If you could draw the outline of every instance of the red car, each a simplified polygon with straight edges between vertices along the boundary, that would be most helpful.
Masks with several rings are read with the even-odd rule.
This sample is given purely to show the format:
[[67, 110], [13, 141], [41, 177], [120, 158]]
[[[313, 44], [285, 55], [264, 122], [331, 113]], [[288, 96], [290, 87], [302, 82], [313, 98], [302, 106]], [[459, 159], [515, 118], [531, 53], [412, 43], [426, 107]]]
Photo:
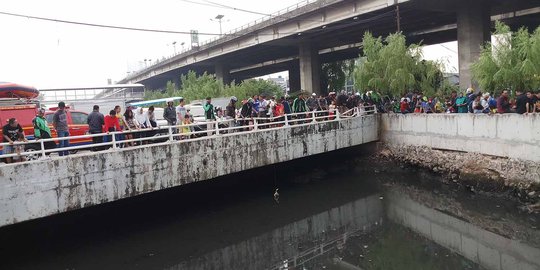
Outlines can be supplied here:
[[[23, 105], [10, 105], [6, 106], [0, 105], [0, 122], [3, 127], [7, 123], [8, 119], [13, 117], [16, 118], [23, 129], [28, 140], [34, 140], [34, 130], [32, 120], [37, 116], [38, 104], [25, 104]], [[70, 136], [76, 136], [88, 134], [89, 128], [87, 124], [87, 118], [88, 114], [84, 112], [74, 110], [70, 110], [66, 107], [67, 118]], [[50, 110], [45, 112], [45, 118], [48, 123], [52, 133], [52, 138], [57, 137], [56, 132], [52, 127], [53, 116], [56, 109], [55, 107]], [[92, 143], [92, 138], [84, 138], [82, 139], [74, 139], [70, 140], [70, 145], [83, 145]], [[36, 151], [40, 150], [40, 144], [29, 144], [25, 147], [27, 151]], [[2, 132], [0, 129], [0, 137], [3, 138]], [[38, 156], [33, 157], [29, 157], [29, 159], [34, 159]], [[0, 145], [0, 155], [2, 148]]]

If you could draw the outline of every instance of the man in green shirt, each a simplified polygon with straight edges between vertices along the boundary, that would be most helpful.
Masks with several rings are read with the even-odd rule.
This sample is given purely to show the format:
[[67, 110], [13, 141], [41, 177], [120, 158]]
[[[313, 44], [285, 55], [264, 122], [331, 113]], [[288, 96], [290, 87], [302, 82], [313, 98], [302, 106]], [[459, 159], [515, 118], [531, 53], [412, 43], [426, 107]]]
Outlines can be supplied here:
[[[302, 91], [298, 96], [293, 102], [292, 109], [294, 114], [299, 113], [296, 116], [297, 119], [301, 119], [305, 118], [306, 115], [301, 113], [307, 112], [307, 109], [306, 102], [304, 99], [304, 94]], [[303, 122], [301, 121], [297, 122], [295, 122], [300, 124]]]
[[306, 112], [307, 110], [306, 102], [304, 99], [304, 94], [302, 93], [300, 93], [297, 98], [293, 101], [293, 113], [297, 113]]
[[[38, 114], [33, 120], [34, 132], [34, 137], [37, 139], [47, 139], [52, 138], [51, 133], [51, 131], [44, 117], [45, 111], [45, 109], [39, 109]], [[55, 143], [52, 141], [48, 141], [44, 143], [46, 149], [51, 149], [56, 147]]]
[[[211, 97], [207, 97], [206, 99], [206, 103], [203, 106], [203, 107], [205, 114], [205, 118], [207, 122], [211, 122], [215, 121], [214, 107], [211, 103]], [[215, 124], [213, 123], [207, 123], [207, 130], [208, 130], [207, 134], [208, 136], [212, 135], [213, 132], [210, 130], [213, 130], [215, 126]]]
[[467, 113], [468, 110], [467, 105], [467, 97], [460, 93], [456, 99], [457, 114], [458, 113]]

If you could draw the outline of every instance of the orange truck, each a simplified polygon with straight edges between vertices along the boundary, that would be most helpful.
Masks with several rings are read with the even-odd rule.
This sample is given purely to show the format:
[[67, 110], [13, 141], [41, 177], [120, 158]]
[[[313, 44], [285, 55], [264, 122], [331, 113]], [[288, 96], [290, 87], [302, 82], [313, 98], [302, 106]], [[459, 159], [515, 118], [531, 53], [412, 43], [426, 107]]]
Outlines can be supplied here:
[[[7, 124], [8, 120], [15, 117], [23, 129], [26, 137], [29, 141], [34, 139], [34, 130], [32, 120], [36, 117], [39, 104], [33, 103], [26, 104], [0, 105], [0, 123], [2, 127]], [[89, 128], [87, 124], [87, 113], [66, 108], [68, 125], [70, 136], [76, 136], [88, 134]], [[54, 109], [45, 112], [45, 118], [48, 123], [52, 133], [52, 138], [57, 137], [56, 132], [52, 127], [52, 122], [54, 114]], [[84, 138], [82, 139], [74, 139], [70, 140], [70, 145], [83, 145], [92, 143], [92, 138]], [[40, 150], [40, 143], [34, 144], [27, 144], [25, 148], [28, 151], [35, 151]], [[0, 128], [0, 136], [3, 142], [2, 130]], [[0, 145], [0, 155], [2, 152], [2, 148]]]

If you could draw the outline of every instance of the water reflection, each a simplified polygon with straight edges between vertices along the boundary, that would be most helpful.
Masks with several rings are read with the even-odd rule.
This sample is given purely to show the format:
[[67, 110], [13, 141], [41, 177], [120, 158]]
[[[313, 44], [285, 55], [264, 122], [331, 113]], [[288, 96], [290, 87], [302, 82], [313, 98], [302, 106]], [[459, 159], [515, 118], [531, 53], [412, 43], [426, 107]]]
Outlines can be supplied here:
[[[438, 209], [431, 208], [424, 203], [413, 198], [418, 197], [419, 190], [411, 196], [399, 189], [394, 188], [387, 192], [386, 215], [390, 220], [407, 227], [438, 244], [451, 250], [478, 264], [487, 269], [514, 270], [519, 269], [540, 269], [540, 249], [527, 244], [522, 240], [510, 239], [487, 230], [460, 218], [445, 213]], [[529, 234], [538, 238], [540, 232], [531, 228]], [[428, 195], [433, 201], [438, 199], [428, 194], [422, 194], [424, 199]], [[494, 223], [490, 227], [496, 227]]]
[[346, 242], [347, 236], [353, 233], [367, 232], [382, 223], [383, 213], [383, 206], [379, 195], [372, 195], [316, 214], [304, 219], [293, 222], [281, 227], [233, 245], [209, 253], [166, 269], [172, 270], [181, 269], [280, 269], [299, 266], [319, 256], [335, 249], [337, 245], [342, 245]]

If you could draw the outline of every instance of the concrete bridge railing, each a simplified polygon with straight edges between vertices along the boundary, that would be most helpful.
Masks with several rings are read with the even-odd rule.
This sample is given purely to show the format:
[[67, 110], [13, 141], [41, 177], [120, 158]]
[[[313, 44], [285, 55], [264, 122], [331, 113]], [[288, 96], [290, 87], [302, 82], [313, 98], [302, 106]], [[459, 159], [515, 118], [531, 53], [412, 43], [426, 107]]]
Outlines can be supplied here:
[[323, 122], [311, 121], [305, 124], [295, 125], [207, 137], [186, 141], [179, 141], [78, 155], [51, 159], [43, 159], [25, 163], [10, 164], [0, 167], [0, 226], [7, 225], [117, 200], [164, 189], [213, 178], [245, 170], [371, 142], [378, 140], [379, 116], [371, 114]]

